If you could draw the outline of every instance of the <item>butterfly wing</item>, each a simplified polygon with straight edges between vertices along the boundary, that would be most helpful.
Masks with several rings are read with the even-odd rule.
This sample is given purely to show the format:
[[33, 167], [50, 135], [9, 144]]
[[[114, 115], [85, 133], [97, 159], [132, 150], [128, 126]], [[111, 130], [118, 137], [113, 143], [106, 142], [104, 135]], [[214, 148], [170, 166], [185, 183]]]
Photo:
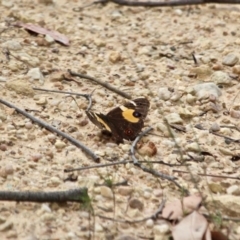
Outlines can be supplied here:
[[143, 121], [147, 115], [150, 104], [148, 100], [145, 98], [138, 98], [136, 99], [128, 102], [124, 105], [118, 107], [110, 111], [106, 116], [108, 120], [109, 123], [114, 124], [111, 128], [113, 136], [115, 137], [117, 141], [122, 142], [123, 142], [123, 139], [130, 140], [134, 140], [144, 126], [144, 122]]

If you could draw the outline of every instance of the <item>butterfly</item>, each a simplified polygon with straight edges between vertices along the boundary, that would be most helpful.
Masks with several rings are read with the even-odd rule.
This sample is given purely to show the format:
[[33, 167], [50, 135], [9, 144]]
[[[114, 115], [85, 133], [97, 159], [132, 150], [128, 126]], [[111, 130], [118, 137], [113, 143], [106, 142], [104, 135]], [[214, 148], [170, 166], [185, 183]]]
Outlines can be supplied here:
[[87, 116], [91, 121], [93, 123], [101, 129], [102, 129], [102, 133], [113, 137], [118, 144], [123, 143], [123, 139], [133, 141], [137, 136], [144, 126], [144, 119], [146, 118], [150, 105], [149, 100], [143, 97], [140, 97], [135, 99], [113, 109], [105, 115], [106, 114], [91, 112], [93, 111], [86, 111]]

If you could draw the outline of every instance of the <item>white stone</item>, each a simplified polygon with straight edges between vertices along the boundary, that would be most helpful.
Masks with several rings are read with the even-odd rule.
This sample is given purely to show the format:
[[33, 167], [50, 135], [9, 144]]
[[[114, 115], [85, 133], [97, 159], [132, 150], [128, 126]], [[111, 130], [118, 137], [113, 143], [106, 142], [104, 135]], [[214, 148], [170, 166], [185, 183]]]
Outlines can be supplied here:
[[39, 80], [39, 81], [42, 85], [44, 82], [44, 77], [39, 68], [33, 68], [28, 71], [27, 76], [31, 77], [32, 80]]
[[208, 82], [210, 83], [204, 83], [195, 85], [193, 88], [197, 97], [200, 101], [200, 99], [208, 98], [210, 95], [210, 94], [215, 96], [217, 99], [222, 94], [220, 90], [216, 84], [212, 82]]
[[228, 73], [221, 71], [218, 71], [214, 72], [211, 76], [211, 81], [217, 84], [230, 85], [233, 83], [233, 82]]

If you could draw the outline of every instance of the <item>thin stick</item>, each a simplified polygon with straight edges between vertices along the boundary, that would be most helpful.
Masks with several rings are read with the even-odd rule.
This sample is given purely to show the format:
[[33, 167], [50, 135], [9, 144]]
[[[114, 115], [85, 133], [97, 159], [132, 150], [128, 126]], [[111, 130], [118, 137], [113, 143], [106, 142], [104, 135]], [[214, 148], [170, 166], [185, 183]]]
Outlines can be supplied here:
[[[202, 176], [206, 176], [215, 177], [224, 178], [235, 179], [240, 180], [240, 177], [236, 177], [221, 175], [207, 174], [196, 173], [198, 174], [196, 175]], [[176, 170], [174, 169], [171, 171], [175, 172], [190, 174], [190, 172], [180, 170]]]
[[95, 82], [104, 87], [128, 99], [131, 99], [131, 96], [128, 94], [116, 88], [108, 83], [107, 83], [95, 78], [88, 75], [83, 74], [74, 72], [70, 70], [67, 71], [73, 76], [79, 76], [77, 77], [88, 79]]
[[84, 97], [88, 100], [89, 96], [89, 94], [82, 94], [74, 92], [63, 91], [55, 90], [46, 89], [38, 88], [33, 87], [34, 90], [49, 92], [53, 92], [62, 94], [66, 94], [79, 96]]
[[90, 199], [88, 195], [88, 189], [86, 188], [79, 188], [77, 189], [73, 189], [65, 191], [45, 192], [38, 192], [24, 191], [20, 192], [14, 191], [0, 191], [0, 200], [3, 201], [12, 201], [33, 202], [67, 202], [67, 201], [84, 203], [88, 199]]
[[113, 2], [120, 5], [133, 6], [139, 6], [158, 7], [177, 6], [194, 5], [210, 3], [227, 4], [239, 4], [240, 2], [239, 0], [179, 0], [161, 1], [138, 1], [120, 0], [101, 0], [93, 2], [96, 3], [102, 3]]
[[175, 181], [176, 177], [167, 175], [154, 170], [155, 169], [150, 169], [143, 166], [138, 160], [135, 156], [135, 148], [137, 143], [141, 138], [143, 136], [147, 133], [153, 129], [153, 128], [150, 127], [148, 128], [140, 134], [139, 135], [134, 141], [131, 146], [130, 150], [130, 154], [132, 158], [133, 162], [134, 165], [140, 168], [145, 172], [151, 173], [153, 175], [159, 177], [163, 179], [166, 179], [172, 182], [179, 188], [182, 190], [183, 188]]
[[[134, 161], [130, 160], [123, 160], [121, 161], [113, 162], [104, 164], [100, 164], [89, 166], [80, 167], [71, 169], [64, 169], [64, 172], [67, 172], [80, 171], [89, 169], [98, 168], [113, 166], [118, 165], [130, 163], [134, 163]], [[178, 165], [180, 164], [172, 164], [166, 163], [163, 161], [139, 161], [139, 163], [149, 163], [154, 164], [152, 163], [163, 164], [171, 167], [178, 166], [183, 166], [182, 164]]]
[[48, 130], [52, 132], [54, 132], [61, 136], [65, 138], [73, 144], [79, 148], [81, 148], [84, 152], [90, 156], [92, 157], [95, 162], [99, 162], [99, 160], [100, 158], [90, 149], [84, 145], [80, 142], [73, 138], [67, 134], [50, 125], [43, 121], [34, 117], [30, 114], [23, 110], [22, 110], [14, 105], [2, 99], [0, 99], [0, 103], [1, 103], [11, 108], [13, 108], [18, 112], [26, 117], [30, 119], [34, 122], [38, 124]]

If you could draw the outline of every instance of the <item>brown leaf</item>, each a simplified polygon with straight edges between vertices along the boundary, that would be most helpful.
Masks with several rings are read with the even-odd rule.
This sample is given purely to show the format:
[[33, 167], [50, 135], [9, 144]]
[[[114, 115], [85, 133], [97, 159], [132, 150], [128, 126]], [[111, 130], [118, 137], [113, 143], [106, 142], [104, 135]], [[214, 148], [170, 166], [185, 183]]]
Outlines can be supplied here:
[[208, 223], [206, 219], [200, 214], [196, 211], [193, 211], [193, 212], [184, 218], [182, 220], [180, 223], [173, 227], [172, 234], [174, 240], [211, 240], [211, 236], [210, 231], [208, 227]]
[[13, 25], [17, 27], [22, 27], [27, 30], [31, 31], [35, 33], [46, 35], [48, 35], [50, 36], [57, 41], [67, 46], [69, 45], [69, 39], [64, 35], [56, 31], [46, 29], [37, 25], [36, 25], [29, 23], [26, 24], [21, 22], [17, 22]]

